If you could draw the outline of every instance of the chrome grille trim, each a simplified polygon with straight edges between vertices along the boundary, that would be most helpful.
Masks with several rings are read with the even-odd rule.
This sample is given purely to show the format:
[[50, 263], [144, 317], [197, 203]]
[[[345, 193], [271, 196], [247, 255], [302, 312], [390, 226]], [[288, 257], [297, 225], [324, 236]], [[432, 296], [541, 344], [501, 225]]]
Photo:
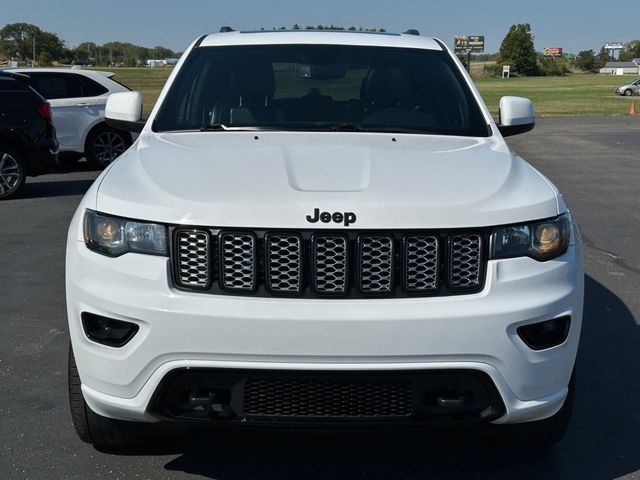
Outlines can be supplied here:
[[322, 234], [313, 236], [312, 243], [313, 270], [312, 277], [315, 292], [324, 295], [342, 295], [346, 294], [348, 287], [349, 264], [348, 245], [348, 240], [346, 236], [337, 234]]
[[478, 234], [459, 234], [450, 237], [449, 268], [449, 287], [454, 290], [465, 290], [478, 288], [482, 283], [483, 268], [482, 251], [482, 237]]
[[285, 293], [296, 294], [302, 292], [302, 257], [303, 253], [302, 240], [300, 236], [296, 234], [280, 233], [270, 233], [266, 235], [265, 245], [266, 255], [266, 278], [267, 284], [270, 290], [276, 293]]
[[220, 284], [225, 289], [240, 292], [253, 292], [256, 288], [257, 284], [256, 237], [251, 233], [222, 232], [220, 235], [219, 247], [220, 265]]
[[440, 285], [440, 249], [438, 237], [434, 235], [408, 235], [404, 237], [404, 249], [403, 256], [405, 269], [404, 282], [404, 287], [408, 292], [417, 293], [423, 293], [436, 291]]
[[364, 293], [390, 293], [393, 287], [394, 257], [394, 241], [391, 236], [381, 235], [361, 235], [358, 239], [358, 270], [359, 275], [358, 284], [359, 290]]
[[178, 230], [175, 235], [176, 249], [178, 267], [176, 280], [179, 286], [200, 289], [206, 289], [210, 287], [211, 283], [210, 252], [210, 236], [207, 230]]

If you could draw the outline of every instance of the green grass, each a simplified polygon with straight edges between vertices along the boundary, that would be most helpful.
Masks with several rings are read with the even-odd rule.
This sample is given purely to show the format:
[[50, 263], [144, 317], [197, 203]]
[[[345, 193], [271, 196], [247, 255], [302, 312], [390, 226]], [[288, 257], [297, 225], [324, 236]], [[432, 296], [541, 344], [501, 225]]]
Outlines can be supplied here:
[[618, 96], [614, 92], [615, 87], [630, 82], [635, 76], [576, 75], [562, 77], [540, 77], [503, 79], [488, 77], [481, 77], [476, 80], [477, 85], [487, 105], [493, 113], [497, 115], [499, 101], [502, 96], [509, 95], [521, 96], [531, 99], [534, 103], [538, 116], [557, 116], [616, 115], [627, 115], [630, 107], [630, 99]]
[[140, 91], [143, 97], [143, 108], [145, 113], [149, 113], [152, 109], [158, 97], [160, 92], [172, 70], [171, 68], [105, 68], [101, 70], [114, 72], [116, 74], [115, 79], [133, 90]]
[[[477, 77], [476, 82], [485, 102], [496, 116], [500, 97], [507, 95], [523, 96], [529, 98], [534, 102], [537, 114], [543, 116], [627, 115], [630, 107], [630, 100], [613, 94], [614, 87], [630, 82], [634, 76], [572, 75], [564, 77], [543, 77], [503, 79], [488, 77]], [[167, 78], [171, 72], [171, 68], [113, 68], [117, 79], [131, 88], [142, 92], [145, 112], [150, 112]]]

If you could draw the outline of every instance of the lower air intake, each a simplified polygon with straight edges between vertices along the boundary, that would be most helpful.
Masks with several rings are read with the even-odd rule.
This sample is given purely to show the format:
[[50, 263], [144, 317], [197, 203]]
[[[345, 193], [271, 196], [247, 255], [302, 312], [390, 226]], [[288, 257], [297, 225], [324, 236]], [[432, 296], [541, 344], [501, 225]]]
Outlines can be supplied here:
[[356, 381], [288, 380], [247, 379], [244, 390], [244, 411], [247, 416], [302, 417], [336, 417], [340, 418], [385, 417], [404, 417], [412, 415], [412, 389], [410, 381]]

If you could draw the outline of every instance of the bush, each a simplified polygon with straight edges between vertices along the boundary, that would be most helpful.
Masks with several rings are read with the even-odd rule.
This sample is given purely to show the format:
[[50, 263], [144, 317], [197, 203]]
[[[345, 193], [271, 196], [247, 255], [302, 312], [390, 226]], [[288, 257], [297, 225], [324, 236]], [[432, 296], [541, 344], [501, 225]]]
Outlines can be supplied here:
[[538, 60], [538, 69], [541, 75], [548, 76], [564, 76], [572, 71], [567, 60], [563, 58], [555, 58], [543, 57]]
[[46, 51], [43, 51], [38, 57], [38, 65], [41, 66], [51, 66], [52, 62], [52, 58], [50, 54]]

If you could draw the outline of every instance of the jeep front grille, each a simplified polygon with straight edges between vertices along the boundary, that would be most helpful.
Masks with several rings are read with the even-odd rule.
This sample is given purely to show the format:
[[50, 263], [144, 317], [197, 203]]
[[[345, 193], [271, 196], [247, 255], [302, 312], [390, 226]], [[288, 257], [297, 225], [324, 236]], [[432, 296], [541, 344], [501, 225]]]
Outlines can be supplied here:
[[302, 241], [300, 236], [295, 234], [285, 234], [275, 233], [267, 235], [266, 246], [267, 253], [266, 276], [266, 280], [271, 291], [278, 293], [300, 293], [302, 289], [303, 278], [302, 277]]
[[176, 236], [175, 252], [179, 268], [176, 280], [180, 286], [196, 288], [207, 288], [210, 284], [211, 279], [210, 270], [210, 237], [208, 231], [198, 230], [180, 230]]
[[373, 296], [407, 296], [452, 295], [478, 292], [483, 288], [486, 265], [485, 232], [395, 232], [381, 233], [346, 231], [342, 232], [231, 231], [208, 228], [174, 227], [172, 238], [173, 283], [181, 289], [200, 290], [215, 294], [251, 294], [259, 296], [311, 296], [345, 298], [361, 298]]
[[312, 278], [314, 281], [315, 291], [320, 294], [343, 294], [347, 292], [348, 272], [348, 239], [342, 235], [323, 235], [321, 236], [315, 236], [313, 240], [313, 265]]
[[393, 238], [388, 236], [363, 235], [359, 237], [358, 267], [359, 279], [359, 288], [361, 292], [368, 293], [389, 293], [393, 286], [392, 281], [393, 277], [394, 259], [393, 254], [394, 248]]
[[439, 283], [440, 258], [438, 237], [433, 235], [410, 235], [405, 238], [404, 249], [405, 275], [405, 288], [411, 292], [422, 292], [424, 293], [437, 290]]
[[225, 289], [243, 292], [252, 292], [256, 286], [257, 256], [256, 247], [256, 243], [254, 235], [250, 233], [221, 233], [219, 244], [220, 260], [221, 284]]
[[480, 284], [481, 262], [481, 257], [479, 254], [481, 247], [481, 239], [480, 235], [455, 235], [451, 237], [450, 267], [449, 278], [451, 288], [456, 289], [466, 289], [475, 287]]

